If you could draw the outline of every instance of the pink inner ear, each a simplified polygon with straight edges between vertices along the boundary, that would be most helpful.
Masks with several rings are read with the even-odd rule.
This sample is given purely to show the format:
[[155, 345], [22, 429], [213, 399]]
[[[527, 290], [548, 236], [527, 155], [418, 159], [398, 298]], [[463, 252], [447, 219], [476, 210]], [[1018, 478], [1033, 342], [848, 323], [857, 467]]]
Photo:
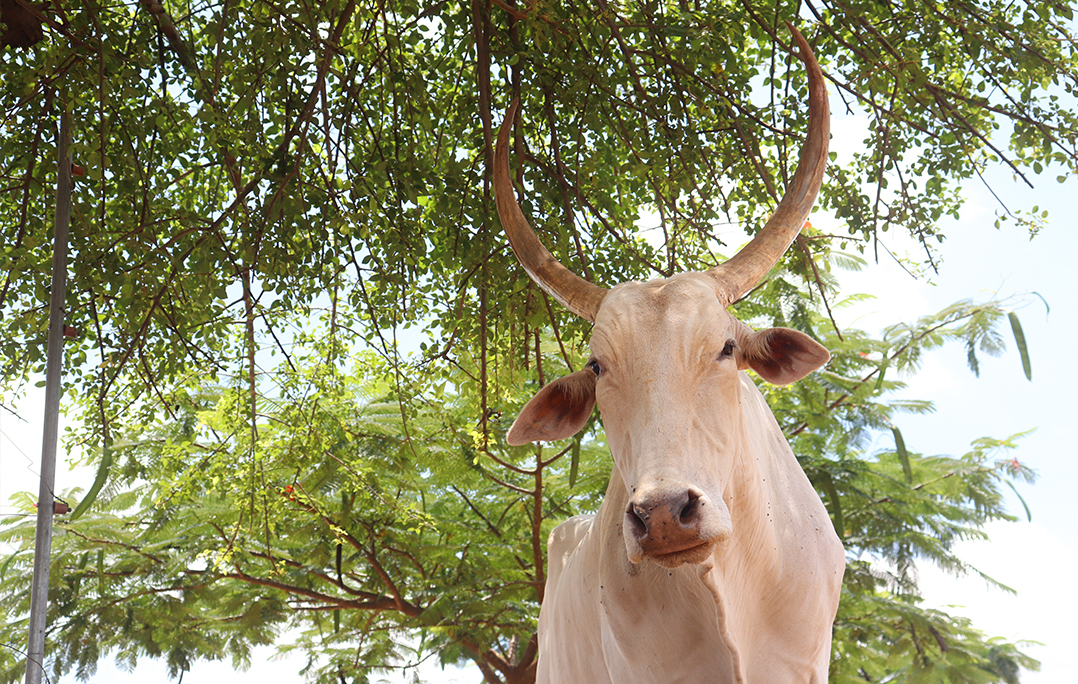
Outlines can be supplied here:
[[788, 384], [800, 379], [826, 363], [830, 358], [830, 354], [824, 347], [802, 332], [786, 328], [772, 328], [751, 333], [745, 345], [745, 357], [748, 363], [762, 378], [773, 384]]
[[589, 369], [585, 369], [559, 379], [542, 388], [527, 404], [514, 422], [506, 437], [508, 443], [515, 446], [537, 441], [552, 441], [573, 436], [583, 428], [590, 416], [595, 404], [595, 373]]

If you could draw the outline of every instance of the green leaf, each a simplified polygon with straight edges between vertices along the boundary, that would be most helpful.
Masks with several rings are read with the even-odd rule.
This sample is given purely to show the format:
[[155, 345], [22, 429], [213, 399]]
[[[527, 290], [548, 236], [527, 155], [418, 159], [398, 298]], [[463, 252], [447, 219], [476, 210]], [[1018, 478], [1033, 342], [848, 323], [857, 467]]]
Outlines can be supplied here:
[[2, 583], [9, 567], [15, 559], [18, 554], [14, 552], [7, 557], [2, 565], [0, 565], [0, 583]]
[[1027, 521], [1032, 522], [1032, 517], [1030, 509], [1027, 503], [1015, 487], [1013, 483], [1009, 480], [1005, 480], [1005, 482], [1009, 488], [1013, 491], [1018, 498], [1025, 512], [1027, 517]]
[[901, 463], [907, 484], [913, 485], [913, 475], [909, 455], [902, 435], [900, 431], [897, 427], [893, 426], [891, 428], [894, 436], [896, 448], [896, 453]]
[[101, 597], [107, 595], [107, 591], [106, 587], [105, 578], [104, 549], [98, 549], [96, 560], [98, 587], [98, 593]]
[[87, 510], [91, 507], [108, 478], [109, 473], [113, 460], [113, 449], [111, 439], [106, 439], [102, 449], [102, 456], [94, 483], [92, 485], [73, 512], [72, 512], [70, 520], [73, 521], [77, 519]]
[[874, 394], [879, 392], [882, 386], [888, 365], [885, 359], [885, 363], [881, 366], [873, 391]]
[[1050, 313], [1050, 307], [1046, 299], [1036, 291], [1030, 292], [1040, 299], [1046, 308], [1046, 318]]
[[569, 484], [570, 488], [575, 486], [578, 475], [579, 465], [579, 461], [583, 431], [574, 436], [570, 457], [570, 463]]
[[830, 473], [826, 471], [821, 471], [821, 478], [823, 487], [827, 494], [831, 505], [831, 512], [835, 529], [840, 539], [845, 538], [845, 525], [842, 507], [838, 490]]
[[1026, 341], [1023, 331], [1016, 312], [1013, 311], [1008, 314], [1012, 331], [1022, 360], [1023, 370], [1027, 380], [1032, 380], [1031, 373], [1031, 363]]

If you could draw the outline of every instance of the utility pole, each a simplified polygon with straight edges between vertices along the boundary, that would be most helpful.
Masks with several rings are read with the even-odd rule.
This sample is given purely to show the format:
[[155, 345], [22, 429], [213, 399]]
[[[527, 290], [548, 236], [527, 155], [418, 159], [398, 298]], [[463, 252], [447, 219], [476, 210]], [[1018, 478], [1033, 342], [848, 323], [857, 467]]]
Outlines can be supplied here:
[[59, 135], [57, 143], [58, 171], [54, 225], [54, 242], [47, 351], [45, 409], [35, 543], [34, 570], [32, 584], [25, 684], [40, 684], [44, 672], [46, 619], [48, 601], [49, 571], [55, 496], [54, 492], [62, 373], [67, 259], [71, 198], [71, 164], [67, 157], [68, 141], [68, 114], [66, 110], [66, 99], [62, 95], [59, 100], [61, 110]]

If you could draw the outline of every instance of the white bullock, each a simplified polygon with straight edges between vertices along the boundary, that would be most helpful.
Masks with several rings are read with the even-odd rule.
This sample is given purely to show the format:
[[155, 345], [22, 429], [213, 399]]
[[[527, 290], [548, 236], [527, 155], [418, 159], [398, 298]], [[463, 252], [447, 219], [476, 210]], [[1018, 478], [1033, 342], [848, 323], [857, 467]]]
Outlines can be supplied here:
[[585, 369], [547, 385], [529, 402], [508, 433], [510, 444], [566, 438], [581, 430], [597, 403], [615, 462], [604, 502], [596, 515], [572, 518], [556, 528], [549, 539], [549, 572], [539, 623], [538, 682], [559, 684], [704, 683], [780, 684], [827, 681], [832, 629], [844, 567], [844, 551], [818, 495], [802, 471], [768, 407], [744, 370], [750, 368], [770, 383], [791, 383], [827, 362], [829, 353], [804, 333], [782, 328], [754, 331], [725, 311], [768, 272], [799, 233], [818, 192], [826, 162], [829, 125], [824, 78], [804, 38], [792, 31], [810, 80], [809, 131], [792, 185], [764, 229], [733, 258], [709, 271], [603, 289], [572, 274], [544, 249], [518, 207], [509, 173], [508, 150], [515, 103], [500, 131], [495, 163], [495, 192], [501, 219], [516, 255], [534, 280], [570, 310], [594, 322], [590, 359]]

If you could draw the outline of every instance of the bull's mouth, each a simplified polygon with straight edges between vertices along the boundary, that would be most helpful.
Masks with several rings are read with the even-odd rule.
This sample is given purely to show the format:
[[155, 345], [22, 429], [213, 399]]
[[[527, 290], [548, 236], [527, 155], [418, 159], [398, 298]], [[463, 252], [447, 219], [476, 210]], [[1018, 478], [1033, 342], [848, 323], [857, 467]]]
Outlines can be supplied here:
[[710, 557], [714, 542], [705, 541], [684, 549], [665, 553], [651, 554], [645, 554], [646, 558], [666, 568], [673, 569], [685, 564], [698, 564]]

